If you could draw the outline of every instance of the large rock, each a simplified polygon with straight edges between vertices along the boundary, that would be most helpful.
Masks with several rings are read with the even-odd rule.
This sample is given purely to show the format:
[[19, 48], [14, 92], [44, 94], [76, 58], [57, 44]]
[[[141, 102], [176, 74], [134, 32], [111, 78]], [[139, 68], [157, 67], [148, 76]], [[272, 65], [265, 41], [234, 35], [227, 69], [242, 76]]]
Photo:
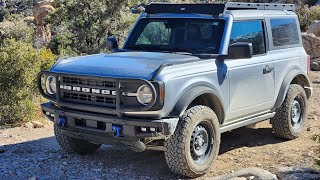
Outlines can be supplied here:
[[293, 180], [312, 179], [320, 179], [320, 173], [319, 171], [307, 168], [289, 167], [285, 167], [283, 168], [279, 168], [277, 173], [276, 173], [278, 178], [281, 180]]
[[212, 178], [212, 180], [229, 180], [233, 179], [234, 180], [247, 179], [260, 180], [277, 180], [277, 179], [276, 175], [273, 174], [268, 171], [264, 170], [260, 168], [247, 168], [234, 172], [233, 173], [217, 177]]
[[146, 4], [142, 3], [144, 4], [140, 4], [135, 6], [131, 8], [131, 12], [134, 14], [140, 14], [144, 12]]
[[25, 127], [29, 129], [33, 129], [34, 127], [34, 125], [30, 122], [28, 122], [24, 124], [24, 128]]
[[313, 62], [311, 62], [310, 66], [311, 70], [316, 71], [320, 71], [320, 59], [315, 59], [317, 60], [313, 60]]
[[32, 125], [33, 123], [34, 128], [43, 128], [44, 126], [44, 124], [38, 121], [31, 121]]
[[33, 15], [35, 19], [35, 22], [37, 29], [36, 31], [37, 35], [44, 44], [48, 44], [51, 40], [51, 32], [49, 27], [46, 23], [45, 21], [45, 17], [50, 13], [55, 11], [54, 5], [52, 0], [43, 0], [33, 5]]
[[314, 21], [313, 21], [311, 25], [309, 27], [307, 31], [307, 34], [313, 34], [317, 36], [318, 37], [320, 37], [320, 21], [316, 20]]
[[307, 53], [308, 54], [309, 54], [311, 59], [319, 58], [320, 56], [320, 38], [313, 34], [302, 33], [303, 44], [305, 49]]
[[29, 24], [31, 24], [35, 22], [35, 18], [32, 16], [28, 16], [23, 19], [24, 21], [25, 22]]

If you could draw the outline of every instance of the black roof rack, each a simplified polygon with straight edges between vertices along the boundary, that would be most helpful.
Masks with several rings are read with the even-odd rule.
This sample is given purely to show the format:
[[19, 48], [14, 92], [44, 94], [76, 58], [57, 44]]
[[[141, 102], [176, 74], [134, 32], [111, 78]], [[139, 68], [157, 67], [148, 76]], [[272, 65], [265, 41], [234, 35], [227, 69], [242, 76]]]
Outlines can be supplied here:
[[225, 12], [225, 10], [276, 10], [285, 11], [283, 10], [291, 11], [295, 11], [295, 5], [293, 4], [286, 4], [264, 3], [243, 3], [233, 2], [229, 2], [225, 4], [185, 4], [163, 3], [151, 3], [146, 6], [145, 12], [148, 14], [161, 14], [165, 13], [188, 14], [204, 14], [216, 16], [220, 14]]
[[163, 3], [151, 3], [146, 6], [145, 12], [148, 14], [154, 14], [167, 13], [186, 14], [199, 14], [218, 15], [224, 12], [225, 6], [225, 4], [183, 4]]
[[285, 11], [283, 10], [291, 11], [295, 11], [295, 4], [285, 4], [267, 3], [246, 3], [232, 2], [228, 2], [227, 4], [226, 2], [225, 9], [228, 10], [265, 10], [276, 10]]

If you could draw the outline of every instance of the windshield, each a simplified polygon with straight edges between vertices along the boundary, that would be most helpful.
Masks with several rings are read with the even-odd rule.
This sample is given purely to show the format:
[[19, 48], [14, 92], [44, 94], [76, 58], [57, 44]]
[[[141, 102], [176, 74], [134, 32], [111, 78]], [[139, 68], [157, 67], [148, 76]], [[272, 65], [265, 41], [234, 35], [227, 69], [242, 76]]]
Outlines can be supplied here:
[[219, 19], [155, 19], [145, 18], [147, 19], [141, 19], [133, 31], [126, 44], [124, 48], [145, 51], [152, 51], [185, 52], [195, 54], [218, 54], [224, 30], [225, 22], [226, 21]]

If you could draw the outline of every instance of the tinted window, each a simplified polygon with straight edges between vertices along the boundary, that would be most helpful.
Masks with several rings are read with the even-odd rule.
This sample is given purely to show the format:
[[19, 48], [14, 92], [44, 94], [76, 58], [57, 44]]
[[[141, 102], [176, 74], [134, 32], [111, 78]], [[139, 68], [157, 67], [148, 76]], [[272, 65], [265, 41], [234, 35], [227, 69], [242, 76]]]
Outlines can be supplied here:
[[167, 45], [169, 44], [170, 32], [171, 30], [166, 28], [164, 22], [150, 22], [145, 28], [137, 40], [136, 45]]
[[272, 19], [270, 20], [272, 31], [273, 40], [273, 44], [275, 47], [292, 45], [299, 44], [299, 35], [297, 26], [296, 21], [293, 17], [292, 19]]
[[263, 22], [261, 21], [244, 21], [240, 22], [234, 22], [233, 24], [232, 31], [230, 39], [230, 45], [237, 42], [248, 42], [252, 43], [253, 47], [253, 54], [255, 55], [260, 54], [264, 54], [266, 51], [264, 33]]
[[133, 31], [126, 44], [124, 49], [132, 49], [144, 51], [154, 51], [185, 52], [195, 54], [218, 54], [219, 52], [222, 37], [224, 31], [225, 21], [219, 19], [215, 20], [205, 19], [155, 19], [149, 18], [147, 19], [141, 19]]

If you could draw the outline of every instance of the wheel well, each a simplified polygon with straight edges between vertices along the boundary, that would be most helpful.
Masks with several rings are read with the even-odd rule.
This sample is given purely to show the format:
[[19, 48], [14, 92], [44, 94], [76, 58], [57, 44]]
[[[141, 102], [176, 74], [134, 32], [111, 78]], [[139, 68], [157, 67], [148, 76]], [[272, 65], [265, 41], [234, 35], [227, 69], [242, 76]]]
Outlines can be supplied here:
[[310, 86], [309, 81], [307, 77], [303, 75], [299, 74], [301, 75], [298, 75], [292, 80], [290, 84], [298, 84], [302, 86], [305, 90], [308, 98], [311, 96], [311, 92], [306, 89], [305, 87], [311, 87], [311, 84]]
[[187, 109], [191, 108], [192, 107], [198, 105], [203, 105], [208, 107], [212, 109], [216, 114], [219, 120], [220, 124], [222, 124], [224, 119], [224, 114], [223, 107], [219, 98], [213, 94], [207, 93], [199, 96], [195, 99], [190, 104]]

